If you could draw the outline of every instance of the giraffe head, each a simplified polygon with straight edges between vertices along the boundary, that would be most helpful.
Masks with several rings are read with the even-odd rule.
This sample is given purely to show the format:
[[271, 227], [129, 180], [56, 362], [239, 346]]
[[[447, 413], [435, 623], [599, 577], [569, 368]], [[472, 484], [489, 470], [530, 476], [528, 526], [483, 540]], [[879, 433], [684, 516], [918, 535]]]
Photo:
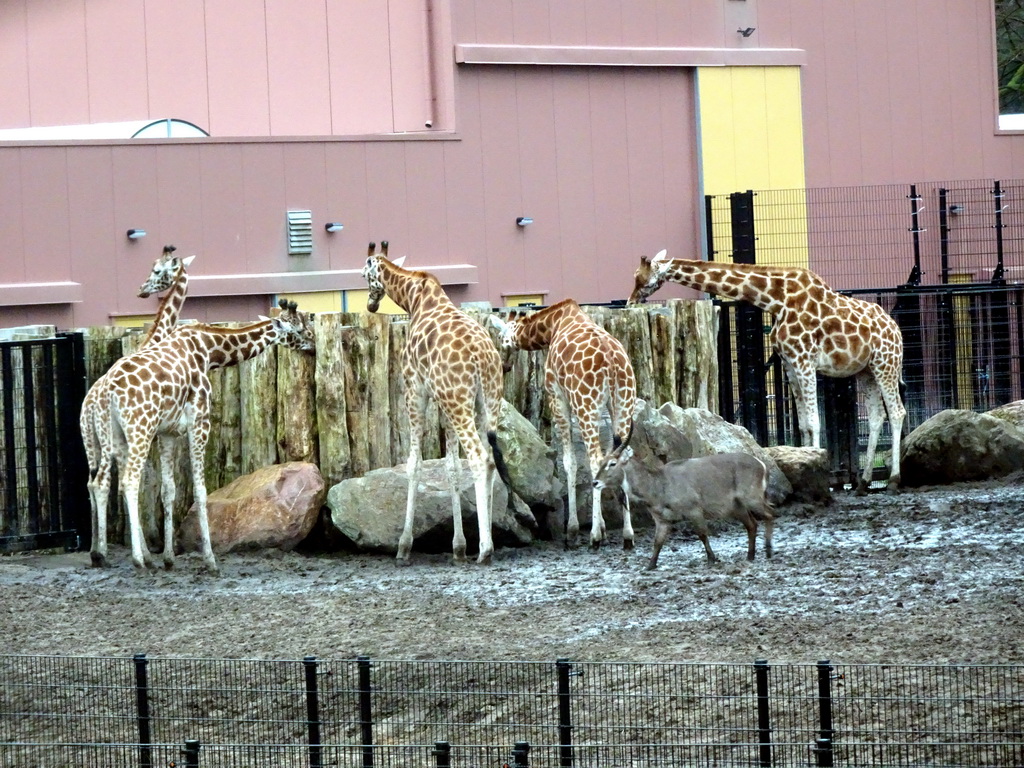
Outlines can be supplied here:
[[499, 336], [499, 343], [502, 353], [502, 369], [507, 373], [515, 366], [515, 351], [519, 349], [517, 340], [521, 325], [521, 320], [527, 316], [525, 312], [513, 312], [509, 315], [507, 320], [503, 320], [498, 316], [494, 314], [489, 315], [491, 322], [497, 328]]
[[302, 351], [315, 353], [316, 343], [313, 321], [314, 314], [297, 311], [297, 302], [281, 299], [279, 303], [280, 313], [271, 320], [277, 336], [276, 340], [278, 344]]
[[670, 261], [667, 257], [667, 251], [663, 249], [651, 259], [641, 255], [640, 264], [634, 274], [635, 285], [627, 303], [632, 305], [644, 302], [647, 298], [661, 287], [666, 279]]
[[165, 245], [161, 256], [155, 261], [149, 277], [139, 288], [138, 297], [146, 298], [153, 294], [167, 290], [174, 282], [182, 268], [186, 268], [194, 260], [195, 254], [183, 259], [173, 255], [176, 249], [175, 245]]
[[386, 294], [386, 289], [383, 276], [385, 262], [400, 267], [404, 261], [404, 256], [392, 262], [388, 260], [388, 241], [382, 241], [380, 254], [375, 253], [376, 246], [374, 242], [369, 243], [367, 259], [361, 274], [367, 282], [368, 292], [367, 309], [371, 312], [377, 312], [381, 301]]
[[503, 320], [498, 316], [492, 313], [489, 317], [493, 325], [497, 328], [499, 335], [499, 342], [501, 347], [506, 350], [518, 349], [517, 341], [521, 320], [526, 314], [514, 311], [508, 315], [507, 320]]

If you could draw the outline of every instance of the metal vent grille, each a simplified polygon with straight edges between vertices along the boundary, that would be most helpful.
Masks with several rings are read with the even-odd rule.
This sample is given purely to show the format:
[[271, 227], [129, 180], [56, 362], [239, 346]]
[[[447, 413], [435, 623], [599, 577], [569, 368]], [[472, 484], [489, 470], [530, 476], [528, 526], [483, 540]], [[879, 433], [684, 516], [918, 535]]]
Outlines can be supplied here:
[[288, 255], [310, 255], [313, 249], [312, 234], [312, 215], [310, 210], [287, 211], [288, 247]]

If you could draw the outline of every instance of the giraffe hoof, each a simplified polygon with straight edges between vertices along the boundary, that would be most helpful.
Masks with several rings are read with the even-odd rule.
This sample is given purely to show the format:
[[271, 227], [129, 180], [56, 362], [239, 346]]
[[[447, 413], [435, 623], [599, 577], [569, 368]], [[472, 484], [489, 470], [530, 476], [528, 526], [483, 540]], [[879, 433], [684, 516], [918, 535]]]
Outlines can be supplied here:
[[96, 552], [91, 552], [91, 563], [92, 567], [99, 568], [104, 568], [108, 565], [107, 561], [106, 556], [100, 553]]
[[397, 567], [407, 567], [411, 565], [411, 561], [408, 555], [404, 557], [398, 556], [395, 561]]
[[480, 565], [492, 565], [492, 553], [488, 552], [487, 554], [482, 553], [478, 556], [477, 563]]
[[623, 550], [630, 551], [634, 549], [634, 542], [632, 538], [628, 539], [623, 539]]
[[595, 552], [599, 550], [601, 546], [601, 539], [592, 539], [590, 543], [590, 549]]
[[855, 492], [855, 495], [859, 497], [867, 495], [868, 489], [867, 482], [866, 484], [863, 480], [859, 482]]
[[175, 566], [175, 562], [172, 560], [164, 559], [163, 566], [164, 570], [169, 571], [173, 570]]

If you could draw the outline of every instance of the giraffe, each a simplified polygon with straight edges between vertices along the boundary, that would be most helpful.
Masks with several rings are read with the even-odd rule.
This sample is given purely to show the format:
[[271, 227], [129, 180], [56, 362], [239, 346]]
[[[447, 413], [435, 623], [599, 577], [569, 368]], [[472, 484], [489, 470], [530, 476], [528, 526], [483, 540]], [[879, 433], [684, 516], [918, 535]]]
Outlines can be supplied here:
[[[503, 381], [500, 356], [484, 326], [454, 306], [433, 274], [403, 268], [404, 257], [392, 262], [388, 257], [388, 243], [384, 241], [378, 254], [375, 243], [370, 243], [362, 274], [369, 287], [368, 310], [375, 313], [385, 294], [409, 314], [409, 326], [402, 364], [410, 432], [410, 452], [407, 460], [408, 488], [405, 520], [396, 557], [398, 564], [408, 564], [412, 545], [418, 471], [421, 463], [421, 443], [427, 399], [433, 396], [444, 418], [447, 465], [453, 516], [453, 558], [457, 563], [465, 560], [466, 547], [458, 488], [459, 446], [464, 448], [474, 479], [480, 544], [477, 563], [490, 564], [493, 553], [491, 526], [492, 485], [495, 469], [506, 483], [508, 476], [495, 431], [499, 418]], [[485, 433], [493, 455], [489, 455], [480, 433]]]
[[[87, 393], [82, 405], [80, 425], [89, 472], [88, 487], [91, 507], [93, 538], [90, 557], [94, 566], [105, 566], [105, 559], [101, 554], [100, 541], [106, 542], [106, 506], [103, 514], [99, 514], [99, 499], [108, 500], [113, 456], [109, 445], [110, 427], [110, 416], [105, 404], [108, 382], [108, 372], [96, 380]], [[170, 289], [160, 302], [154, 321], [140, 344], [139, 349], [158, 342], [170, 334], [175, 327], [187, 294], [188, 278], [187, 268], [195, 258], [195, 254], [184, 259], [173, 255], [177, 248], [173, 245], [165, 245], [161, 255], [154, 263], [149, 277], [139, 288], [138, 295], [142, 298]]]
[[260, 354], [274, 344], [310, 352], [316, 350], [311, 315], [297, 311], [296, 303], [281, 301], [281, 313], [273, 319], [261, 318], [259, 322], [233, 330], [202, 324], [183, 326], [163, 340], [118, 361], [111, 370], [106, 400], [111, 416], [111, 440], [115, 452], [131, 530], [132, 562], [139, 569], [152, 565], [144, 543], [139, 514], [139, 492], [144, 464], [154, 437], [158, 442], [162, 476], [162, 500], [164, 508], [164, 542], [163, 561], [166, 568], [173, 568], [173, 505], [176, 493], [171, 463], [174, 439], [184, 433], [188, 441], [204, 564], [211, 573], [219, 572], [210, 542], [206, 503], [205, 470], [205, 448], [209, 436], [211, 386], [208, 370], [234, 365]]
[[902, 375], [903, 341], [896, 321], [878, 305], [835, 292], [816, 274], [804, 268], [721, 263], [667, 258], [665, 249], [650, 260], [642, 256], [628, 304], [642, 302], [668, 280], [718, 295], [745, 300], [774, 315], [770, 340], [781, 359], [794, 395], [803, 442], [820, 448], [816, 373], [838, 378], [854, 376], [865, 395], [869, 419], [869, 439], [864, 470], [856, 494], [864, 495], [872, 477], [875, 449], [887, 412], [892, 434], [892, 466], [887, 488], [893, 492], [900, 484], [900, 444], [905, 411], [899, 392]]
[[[491, 320], [500, 329], [502, 346], [506, 349], [537, 350], [547, 348], [544, 387], [550, 402], [557, 436], [561, 445], [568, 490], [567, 546], [575, 546], [579, 528], [575, 490], [576, 460], [573, 448], [571, 420], [575, 417], [587, 454], [593, 479], [606, 459], [600, 438], [600, 412], [607, 404], [612, 422], [614, 450], [621, 446], [630, 434], [636, 403], [635, 372], [622, 344], [592, 320], [573, 299], [566, 299], [535, 313], [513, 313], [507, 323], [492, 315]], [[592, 492], [592, 517], [590, 544], [596, 550], [605, 536], [605, 526], [601, 509], [601, 489], [595, 487]], [[623, 548], [632, 550], [634, 534], [631, 522], [628, 483], [624, 482]]]

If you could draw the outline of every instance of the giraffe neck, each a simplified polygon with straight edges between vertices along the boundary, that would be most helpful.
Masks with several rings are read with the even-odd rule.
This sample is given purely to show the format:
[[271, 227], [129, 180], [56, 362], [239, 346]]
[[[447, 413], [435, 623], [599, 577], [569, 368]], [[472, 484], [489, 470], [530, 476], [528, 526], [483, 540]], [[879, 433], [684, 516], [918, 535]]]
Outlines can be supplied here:
[[441, 304], [452, 304], [435, 277], [426, 272], [406, 270], [385, 259], [381, 259], [381, 279], [384, 285], [386, 294], [412, 317]]
[[179, 266], [173, 283], [162, 299], [158, 309], [152, 326], [147, 333], [140, 346], [144, 346], [150, 343], [157, 343], [168, 336], [177, 324], [187, 293], [189, 277], [185, 266], [182, 262]]
[[665, 275], [666, 279], [716, 295], [746, 301], [774, 315], [782, 311], [793, 298], [811, 291], [824, 293], [830, 291], [827, 285], [817, 276], [805, 269], [754, 265], [721, 263], [679, 259], [672, 261]]
[[207, 362], [206, 369], [212, 369], [236, 365], [260, 354], [279, 340], [279, 333], [270, 320], [236, 329], [228, 329], [203, 325], [186, 327], [179, 335], [187, 330], [190, 336], [194, 338], [197, 351], [205, 356]]
[[563, 319], [580, 315], [583, 311], [573, 299], [567, 299], [524, 318], [518, 321], [515, 343], [520, 349], [532, 351], [544, 348], [550, 345], [551, 341]]

